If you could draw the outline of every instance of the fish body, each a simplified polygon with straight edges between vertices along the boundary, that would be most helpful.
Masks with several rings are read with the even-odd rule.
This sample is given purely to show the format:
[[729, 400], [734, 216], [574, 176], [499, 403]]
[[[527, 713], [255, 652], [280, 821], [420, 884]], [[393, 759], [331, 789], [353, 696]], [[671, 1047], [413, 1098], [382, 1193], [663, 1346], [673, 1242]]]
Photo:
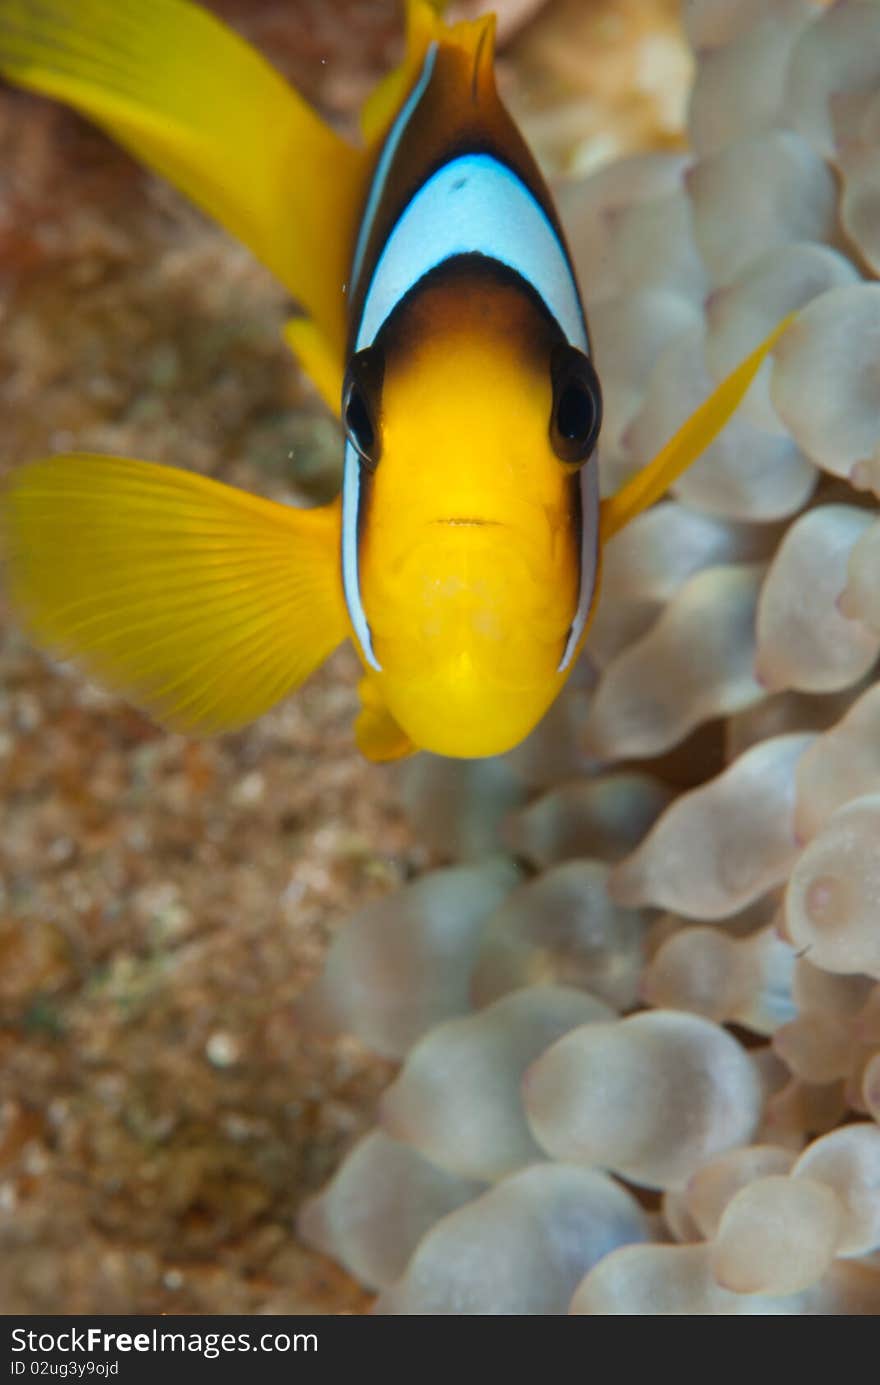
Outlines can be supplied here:
[[[518, 131], [498, 98], [492, 73], [490, 24], [466, 29], [463, 43], [430, 39], [412, 89], [386, 138], [369, 190], [354, 255], [344, 414], [347, 430], [342, 498], [342, 565], [345, 596], [356, 642], [377, 697], [413, 743], [444, 754], [476, 756], [507, 750], [531, 730], [555, 696], [571, 667], [591, 603], [598, 552], [598, 475], [593, 453], [602, 408], [576, 280], [548, 190]], [[553, 449], [554, 362], [576, 361], [583, 414], [580, 454], [574, 463]], [[357, 421], [369, 413], [375, 457], [359, 452]]]
[[170, 726], [192, 734], [243, 726], [294, 689], [348, 637], [364, 666], [356, 739], [369, 758], [388, 760], [422, 747], [448, 756], [477, 757], [504, 752], [524, 739], [558, 695], [582, 647], [597, 596], [602, 542], [659, 496], [723, 427], [782, 328], [760, 346], [619, 495], [600, 503], [595, 447], [601, 420], [601, 395], [575, 275], [550, 193], [494, 86], [491, 18], [448, 27], [427, 0], [407, 0], [407, 55], [364, 108], [364, 146], [346, 145], [239, 37], [189, 0], [0, 0], [0, 71], [20, 84], [67, 101], [90, 116], [250, 245], [296, 297], [304, 312], [285, 329], [288, 342], [346, 429], [341, 499], [321, 510], [295, 511], [172, 468], [120, 458], [72, 455], [30, 463], [15, 472], [0, 505], [7, 582], [14, 607], [39, 642], [69, 656]]

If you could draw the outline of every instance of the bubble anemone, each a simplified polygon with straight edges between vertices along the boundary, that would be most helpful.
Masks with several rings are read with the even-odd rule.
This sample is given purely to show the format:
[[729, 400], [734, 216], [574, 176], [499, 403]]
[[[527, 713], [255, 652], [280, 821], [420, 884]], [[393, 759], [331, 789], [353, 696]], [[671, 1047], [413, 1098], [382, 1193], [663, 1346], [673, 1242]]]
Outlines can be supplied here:
[[326, 1190], [303, 1209], [300, 1232], [380, 1293], [382, 1313], [815, 1315], [880, 1313], [880, 514], [880, 4], [875, 0], [687, 0], [681, 13], [696, 65], [687, 123], [691, 151], [630, 156], [564, 188], [560, 201], [585, 294], [607, 402], [600, 463], [605, 494], [647, 461], [720, 378], [788, 312], [797, 314], [733, 420], [670, 496], [608, 545], [599, 612], [572, 684], [528, 743], [502, 761], [456, 766], [424, 757], [400, 770], [404, 803], [423, 841], [444, 866], [365, 910], [342, 930], [301, 1011], [315, 1030], [347, 1030], [403, 1065], [380, 1103], [380, 1128], [354, 1147]]

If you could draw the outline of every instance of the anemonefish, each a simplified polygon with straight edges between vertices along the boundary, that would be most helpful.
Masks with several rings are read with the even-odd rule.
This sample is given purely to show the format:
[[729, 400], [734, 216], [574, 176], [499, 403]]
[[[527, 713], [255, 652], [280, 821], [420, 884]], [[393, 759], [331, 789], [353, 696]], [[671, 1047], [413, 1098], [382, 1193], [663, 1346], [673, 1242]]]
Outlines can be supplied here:
[[93, 119], [237, 235], [272, 269], [303, 310], [286, 328], [288, 343], [346, 429], [342, 498], [322, 509], [300, 510], [259, 499], [203, 477], [153, 463], [96, 455], [54, 456], [16, 469], [0, 503], [8, 586], [14, 608], [37, 641], [68, 657], [172, 727], [187, 733], [218, 732], [246, 725], [298, 686], [348, 637], [364, 667], [356, 740], [368, 758], [389, 760], [419, 747], [452, 757], [482, 757], [506, 751], [527, 736], [557, 696], [581, 651], [597, 596], [602, 544], [665, 490], [711, 441], [737, 405], [781, 327], [730, 376], [648, 466], [616, 496], [600, 501], [596, 453], [602, 399], [566, 239], [544, 180], [495, 89], [492, 17], [449, 26], [427, 0], [408, 0], [405, 60], [366, 103], [362, 148], [343, 142], [245, 41], [189, 0], [0, 0], [0, 71], [15, 83], [64, 100]]

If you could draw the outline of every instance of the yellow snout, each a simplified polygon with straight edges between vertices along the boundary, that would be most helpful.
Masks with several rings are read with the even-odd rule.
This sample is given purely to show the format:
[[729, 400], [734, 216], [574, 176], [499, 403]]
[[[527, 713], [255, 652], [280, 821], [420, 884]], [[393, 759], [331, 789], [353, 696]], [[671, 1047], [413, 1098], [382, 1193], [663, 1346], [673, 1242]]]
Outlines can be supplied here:
[[389, 583], [371, 606], [377, 613], [372, 629], [374, 652], [383, 669], [375, 683], [391, 713], [416, 745], [447, 756], [476, 757], [502, 753], [521, 741], [544, 714], [565, 680], [558, 672], [576, 595], [559, 603], [559, 587], [548, 589], [541, 576], [548, 571], [546, 546], [536, 542], [536, 533], [520, 533], [496, 521], [461, 516], [435, 521], [401, 561], [383, 569]]

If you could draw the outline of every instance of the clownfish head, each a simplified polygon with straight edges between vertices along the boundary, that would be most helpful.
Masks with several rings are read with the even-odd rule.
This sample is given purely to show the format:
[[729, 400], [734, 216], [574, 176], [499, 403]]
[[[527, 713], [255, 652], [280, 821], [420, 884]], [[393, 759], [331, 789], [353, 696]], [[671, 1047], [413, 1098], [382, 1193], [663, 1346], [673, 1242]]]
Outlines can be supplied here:
[[391, 714], [415, 744], [441, 754], [466, 757], [498, 754], [517, 744], [533, 728], [561, 689], [586, 630], [598, 563], [598, 481], [593, 453], [602, 416], [598, 381], [588, 357], [566, 340], [556, 322], [527, 283], [478, 255], [444, 263], [400, 301], [368, 348], [352, 355], [342, 402], [350, 462], [354, 453], [358, 472], [356, 522], [343, 532], [358, 578], [353, 621], [361, 656]]

